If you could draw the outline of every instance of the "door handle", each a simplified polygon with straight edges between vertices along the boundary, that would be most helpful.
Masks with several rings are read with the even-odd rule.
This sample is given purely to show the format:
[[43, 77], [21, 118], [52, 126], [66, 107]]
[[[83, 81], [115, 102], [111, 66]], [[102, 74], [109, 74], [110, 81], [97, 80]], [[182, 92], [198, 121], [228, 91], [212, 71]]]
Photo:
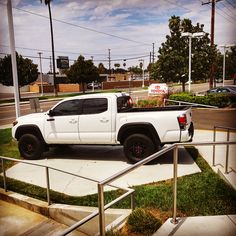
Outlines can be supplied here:
[[54, 121], [56, 119], [52, 118], [48, 118], [47, 121]]
[[71, 124], [76, 124], [77, 122], [77, 121], [73, 119], [68, 122]]
[[103, 118], [99, 120], [101, 121], [99, 122], [106, 123], [109, 121], [107, 118]]

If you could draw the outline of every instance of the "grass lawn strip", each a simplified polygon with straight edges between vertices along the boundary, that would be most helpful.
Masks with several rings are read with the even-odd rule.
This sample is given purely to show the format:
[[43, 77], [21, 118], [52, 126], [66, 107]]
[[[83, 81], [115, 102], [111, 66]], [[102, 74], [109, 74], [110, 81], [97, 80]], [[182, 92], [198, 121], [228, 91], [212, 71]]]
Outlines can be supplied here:
[[[236, 214], [236, 191], [224, 182], [210, 167], [206, 161], [202, 158], [194, 147], [185, 148], [190, 154], [201, 170], [202, 172], [178, 178], [177, 187], [178, 188], [177, 203], [178, 216], [190, 216], [223, 215]], [[136, 207], [149, 209], [152, 213], [163, 221], [172, 216], [172, 191], [173, 179], [139, 186], [134, 186], [135, 192], [135, 201]], [[7, 189], [19, 193], [38, 199], [46, 201], [46, 189], [41, 187], [29, 184], [13, 179], [7, 178]], [[97, 194], [90, 195], [82, 197], [76, 197], [70, 196], [50, 190], [51, 202], [73, 205], [88, 206], [98, 206], [98, 198]], [[17, 147], [17, 142], [12, 141], [10, 129], [0, 130], [0, 155], [17, 158], [21, 159]], [[105, 192], [105, 203], [107, 203], [121, 195], [124, 191], [118, 190], [115, 191]], [[130, 200], [128, 199], [119, 203], [114, 207], [121, 208], [130, 208]], [[1, 176], [0, 185], [3, 188], [3, 179]], [[12, 165], [11, 163], [7, 163], [8, 167]]]

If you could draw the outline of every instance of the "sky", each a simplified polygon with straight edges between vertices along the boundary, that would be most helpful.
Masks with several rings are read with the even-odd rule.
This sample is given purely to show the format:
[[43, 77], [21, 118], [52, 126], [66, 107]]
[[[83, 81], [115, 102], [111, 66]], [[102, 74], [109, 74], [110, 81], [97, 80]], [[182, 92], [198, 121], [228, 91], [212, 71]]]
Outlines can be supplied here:
[[[108, 67], [108, 52], [110, 48], [111, 67], [118, 63], [124, 68], [123, 64], [126, 63], [126, 68], [139, 65], [140, 60], [144, 60], [144, 67], [146, 68], [150, 60], [150, 54], [153, 50], [154, 44], [154, 59], [157, 60], [158, 50], [162, 43], [166, 42], [166, 35], [170, 34], [168, 25], [168, 21], [173, 15], [178, 16], [182, 19], [186, 18], [191, 20], [193, 25], [199, 23], [204, 25], [204, 31], [210, 34], [211, 20], [211, 4], [202, 5], [202, 2], [212, 2], [207, 0], [93, 0], [54, 0], [51, 4], [51, 8], [53, 20], [55, 52], [55, 56], [68, 56], [70, 60], [70, 66], [77, 59], [79, 55], [83, 55], [87, 59], [93, 59], [95, 66], [102, 62], [107, 69]], [[32, 59], [34, 63], [39, 64], [39, 56], [38, 52], [42, 52], [42, 69], [45, 74], [50, 70], [51, 45], [49, 20], [48, 13], [48, 7], [39, 0], [12, 0], [15, 43], [16, 51], [23, 56]], [[236, 44], [236, 0], [221, 0], [216, 3], [215, 26], [215, 43], [219, 46]], [[0, 58], [10, 52], [6, 0], [0, 0]]]

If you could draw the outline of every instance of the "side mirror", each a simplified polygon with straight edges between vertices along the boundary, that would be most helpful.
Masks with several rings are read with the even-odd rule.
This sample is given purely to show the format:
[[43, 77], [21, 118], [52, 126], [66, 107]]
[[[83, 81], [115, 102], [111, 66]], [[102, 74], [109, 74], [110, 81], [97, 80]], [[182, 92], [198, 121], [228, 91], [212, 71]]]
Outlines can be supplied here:
[[55, 115], [54, 111], [53, 110], [49, 110], [48, 115], [51, 117]]

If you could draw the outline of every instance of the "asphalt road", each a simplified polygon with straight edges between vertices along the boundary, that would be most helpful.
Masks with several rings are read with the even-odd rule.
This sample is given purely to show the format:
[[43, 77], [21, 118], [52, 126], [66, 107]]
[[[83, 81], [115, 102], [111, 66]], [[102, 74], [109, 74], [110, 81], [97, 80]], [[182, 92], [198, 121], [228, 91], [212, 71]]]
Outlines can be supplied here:
[[[223, 126], [236, 127], [236, 109], [193, 109], [193, 120], [196, 128], [201, 129], [212, 129], [214, 125], [219, 125]], [[15, 120], [15, 104], [6, 106], [0, 106], [0, 126], [10, 124]], [[47, 111], [61, 99], [57, 99], [59, 100], [43, 101], [40, 102], [40, 109], [43, 111]], [[194, 92], [200, 92], [206, 90], [208, 87], [208, 82], [203, 84], [192, 84], [190, 89]], [[21, 115], [28, 114], [34, 112], [30, 107], [30, 103], [21, 103], [20, 107]], [[131, 96], [134, 99], [139, 98], [139, 99], [147, 97], [147, 91], [141, 91], [137, 92], [133, 92]], [[177, 91], [181, 89], [181, 85], [173, 87], [174, 91]], [[30, 95], [29, 93], [24, 94], [24, 98]], [[31, 93], [31, 98], [32, 96], [37, 96], [37, 94], [32, 94]], [[227, 83], [231, 83], [231, 81], [227, 81]], [[12, 96], [8, 94], [7, 97]]]

